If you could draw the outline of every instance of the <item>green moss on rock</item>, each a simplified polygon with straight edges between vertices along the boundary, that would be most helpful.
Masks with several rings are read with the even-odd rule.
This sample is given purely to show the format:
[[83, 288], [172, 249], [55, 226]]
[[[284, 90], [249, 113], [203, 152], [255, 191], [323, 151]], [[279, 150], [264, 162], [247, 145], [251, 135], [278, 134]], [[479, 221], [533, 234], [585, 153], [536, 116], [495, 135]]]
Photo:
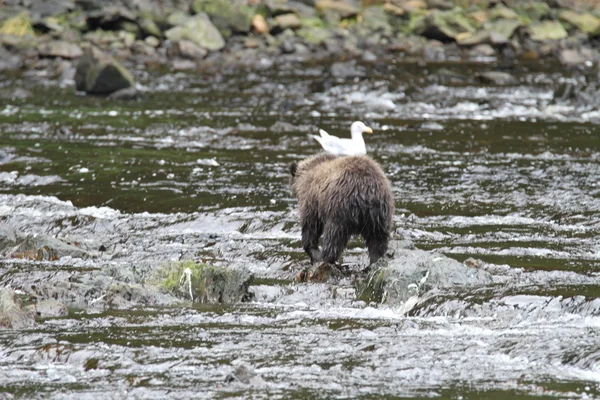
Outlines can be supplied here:
[[252, 276], [247, 272], [216, 266], [196, 263], [191, 261], [176, 263], [172, 263], [157, 269], [150, 282], [170, 293], [195, 302], [215, 304], [220, 303], [229, 304], [247, 300], [251, 298], [248, 289]]

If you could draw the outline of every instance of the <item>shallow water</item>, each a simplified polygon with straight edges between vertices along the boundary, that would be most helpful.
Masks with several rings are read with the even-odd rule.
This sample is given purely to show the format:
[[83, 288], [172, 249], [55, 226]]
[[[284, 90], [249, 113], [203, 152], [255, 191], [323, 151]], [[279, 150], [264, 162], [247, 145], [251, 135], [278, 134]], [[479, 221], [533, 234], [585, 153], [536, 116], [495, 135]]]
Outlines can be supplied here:
[[[68, 83], [7, 76], [1, 82], [3, 91], [20, 86], [34, 93], [33, 99], [0, 102], [0, 222], [26, 233], [46, 234], [78, 242], [92, 256], [37, 262], [0, 258], [0, 283], [19, 289], [28, 283], [58, 280], [74, 272], [91, 271], [81, 279], [90, 279], [99, 271], [123, 282], [139, 282], [156, 267], [172, 260], [193, 259], [250, 270], [256, 277], [252, 303], [225, 307], [167, 303], [119, 311], [87, 312], [74, 308], [68, 317], [45, 320], [33, 330], [0, 331], [0, 396], [71, 398], [215, 398], [373, 398], [377, 397], [520, 398], [532, 397], [591, 398], [600, 396], [600, 218], [600, 140], [597, 126], [600, 116], [578, 104], [552, 102], [554, 90], [562, 82], [578, 78], [545, 65], [519, 65], [515, 72], [521, 87], [482, 86], [474, 82], [447, 85], [435, 76], [440, 66], [423, 67], [391, 63], [369, 66], [370, 78], [332, 78], [328, 65], [271, 68], [247, 73], [163, 74], [153, 72], [141, 74], [143, 101], [122, 103], [74, 95]], [[368, 150], [390, 175], [396, 197], [396, 233], [425, 249], [436, 249], [460, 261], [473, 257], [483, 260], [495, 279], [493, 286], [431, 295], [410, 310], [375, 306], [356, 301], [350, 282], [335, 285], [289, 283], [308, 261], [300, 248], [295, 204], [287, 186], [287, 164], [319, 151], [308, 135], [319, 127], [337, 135], [346, 135], [352, 119], [365, 121], [376, 133], [366, 138]], [[251, 386], [225, 380], [240, 363], [256, 370]], [[365, 266], [367, 258], [358, 241], [352, 243], [343, 261]], [[486, 65], [460, 64], [442, 66], [469, 75], [491, 68]], [[91, 302], [102, 293], [90, 293]]]

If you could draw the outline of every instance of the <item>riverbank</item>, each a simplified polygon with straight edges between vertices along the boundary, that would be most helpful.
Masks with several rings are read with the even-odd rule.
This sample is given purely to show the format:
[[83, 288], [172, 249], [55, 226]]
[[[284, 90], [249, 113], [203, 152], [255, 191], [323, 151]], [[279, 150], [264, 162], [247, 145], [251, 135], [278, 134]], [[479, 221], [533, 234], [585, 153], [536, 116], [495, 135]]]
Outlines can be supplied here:
[[597, 42], [600, 31], [600, 8], [589, 2], [501, 2], [497, 1], [455, 2], [443, 0], [334, 1], [241, 0], [234, 2], [222, 0], [115, 2], [59, 0], [22, 2], [5, 0], [0, 8], [0, 70], [43, 70], [48, 76], [75, 74], [69, 64], [78, 62], [87, 47], [95, 47], [136, 69], [166, 67], [172, 70], [203, 70], [210, 66], [221, 68], [237, 67], [270, 68], [274, 63], [299, 62], [323, 58], [375, 60], [413, 60], [421, 62], [472, 61], [495, 62], [506, 65], [519, 60], [556, 60], [567, 66], [590, 67], [600, 59]]

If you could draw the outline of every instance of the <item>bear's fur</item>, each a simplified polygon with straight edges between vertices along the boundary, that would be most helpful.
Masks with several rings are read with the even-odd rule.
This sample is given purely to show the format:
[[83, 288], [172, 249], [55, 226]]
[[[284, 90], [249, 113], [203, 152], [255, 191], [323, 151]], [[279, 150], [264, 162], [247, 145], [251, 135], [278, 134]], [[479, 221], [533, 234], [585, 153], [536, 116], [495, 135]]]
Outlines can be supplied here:
[[[290, 165], [291, 183], [293, 194], [298, 199], [302, 236], [302, 246], [313, 262], [322, 260], [331, 264], [336, 263], [352, 234], [360, 234], [364, 239], [369, 253], [370, 263], [377, 261], [387, 250], [393, 223], [394, 201], [391, 185], [378, 163], [366, 156], [337, 156], [329, 154], [319, 154], [305, 160]], [[320, 236], [323, 235], [322, 246], [322, 255], [318, 246]]]

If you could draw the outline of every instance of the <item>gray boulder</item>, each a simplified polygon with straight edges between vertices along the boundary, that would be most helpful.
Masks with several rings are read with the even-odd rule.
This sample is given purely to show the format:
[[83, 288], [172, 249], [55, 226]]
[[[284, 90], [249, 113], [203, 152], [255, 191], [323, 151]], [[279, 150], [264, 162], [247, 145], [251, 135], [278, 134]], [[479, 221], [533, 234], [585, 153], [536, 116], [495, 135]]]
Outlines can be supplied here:
[[207, 14], [201, 13], [192, 17], [186, 18], [182, 24], [174, 27], [165, 32], [165, 36], [170, 40], [174, 42], [184, 39], [190, 40], [199, 46], [209, 50], [220, 50], [226, 45], [222, 35], [212, 23]]
[[92, 47], [85, 52], [78, 63], [75, 76], [76, 89], [91, 94], [96, 94], [107, 95], [118, 90], [133, 86], [135, 83], [134, 79], [130, 72], [115, 59], [103, 53], [96, 48]]
[[39, 55], [43, 57], [58, 57], [68, 59], [78, 58], [82, 56], [83, 52], [79, 46], [73, 43], [66, 42], [66, 41], [57, 40], [55, 41], [51, 41], [40, 45], [39, 50]]
[[357, 286], [357, 296], [366, 301], [373, 301], [394, 306], [403, 306], [411, 299], [418, 299], [428, 292], [435, 290], [462, 287], [484, 286], [492, 283], [492, 275], [486, 271], [471, 267], [438, 253], [408, 248], [403, 248], [404, 243], [392, 241], [391, 259], [383, 258], [373, 265], [367, 277], [362, 284]]
[[252, 20], [254, 13], [250, 7], [248, 7], [246, 1], [233, 0], [193, 0], [191, 7], [192, 11], [197, 14], [206, 13], [211, 19], [222, 34], [229, 36], [232, 32], [239, 33], [245, 33], [250, 32]]

